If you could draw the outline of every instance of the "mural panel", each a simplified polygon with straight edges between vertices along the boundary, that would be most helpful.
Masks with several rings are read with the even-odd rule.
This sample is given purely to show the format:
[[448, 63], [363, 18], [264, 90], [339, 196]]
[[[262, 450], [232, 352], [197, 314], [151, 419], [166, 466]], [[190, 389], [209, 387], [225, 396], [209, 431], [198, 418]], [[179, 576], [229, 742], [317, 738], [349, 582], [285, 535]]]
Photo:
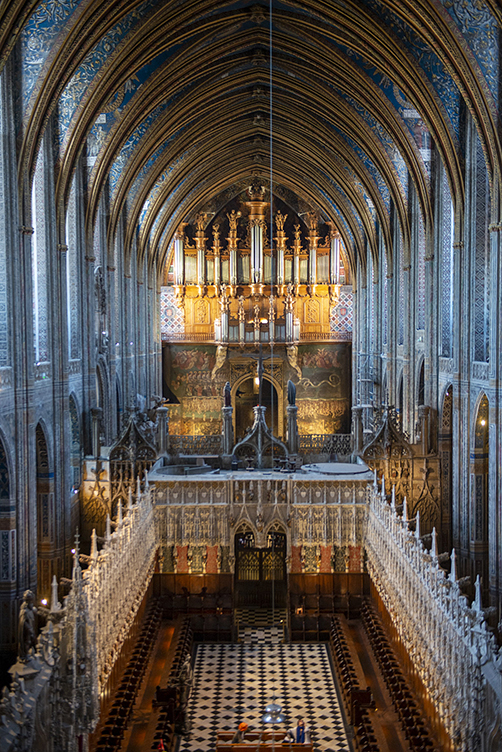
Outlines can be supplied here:
[[175, 435], [202, 435], [217, 434], [221, 432], [221, 410], [223, 403], [223, 389], [227, 376], [224, 368], [217, 374], [214, 380], [210, 377], [216, 361], [216, 346], [193, 345], [193, 346], [174, 345], [169, 347], [167, 382], [179, 401], [179, 405], [170, 405], [169, 433]]
[[299, 363], [302, 369], [302, 377], [297, 384], [298, 425], [300, 435], [311, 434], [350, 433], [351, 383], [351, 343], [334, 343], [332, 344], [309, 345], [299, 346]]

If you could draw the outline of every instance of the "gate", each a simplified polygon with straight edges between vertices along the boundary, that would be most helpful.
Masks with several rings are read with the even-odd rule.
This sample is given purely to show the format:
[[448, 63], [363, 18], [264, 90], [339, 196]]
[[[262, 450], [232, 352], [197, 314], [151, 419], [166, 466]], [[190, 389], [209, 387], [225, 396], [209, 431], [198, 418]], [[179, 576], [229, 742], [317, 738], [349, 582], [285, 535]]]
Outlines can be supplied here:
[[286, 570], [286, 534], [273, 531], [269, 533], [266, 548], [256, 548], [253, 533], [249, 532], [236, 534], [235, 541], [236, 560], [235, 579], [235, 586], [236, 606], [243, 608], [272, 608], [272, 598], [276, 608], [284, 608], [286, 604], [287, 583]]

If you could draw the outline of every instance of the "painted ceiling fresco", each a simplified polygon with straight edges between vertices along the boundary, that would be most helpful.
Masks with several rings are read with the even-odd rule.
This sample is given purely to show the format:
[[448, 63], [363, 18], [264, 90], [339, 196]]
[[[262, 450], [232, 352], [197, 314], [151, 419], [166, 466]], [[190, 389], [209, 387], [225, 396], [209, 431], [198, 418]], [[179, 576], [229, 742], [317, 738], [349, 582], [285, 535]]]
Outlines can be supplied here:
[[109, 238], [113, 238], [120, 218], [126, 218], [126, 242], [135, 243], [162, 262], [178, 223], [191, 218], [222, 190], [238, 193], [242, 181], [271, 178], [277, 189], [290, 191], [337, 225], [352, 259], [371, 248], [377, 258], [377, 225], [387, 247], [392, 246], [390, 213], [395, 210], [405, 244], [410, 185], [415, 189], [426, 227], [431, 219], [431, 173], [433, 148], [446, 165], [454, 203], [463, 198], [461, 108], [470, 111], [479, 129], [491, 181], [499, 181], [500, 146], [497, 128], [498, 114], [500, 10], [497, 0], [404, 0], [399, 4], [386, 0], [261, 0], [225, 2], [218, 0], [42, 0], [13, 0], [0, 10], [0, 63], [3, 67], [17, 41], [16, 63], [22, 82], [23, 129], [20, 135], [21, 175], [31, 175], [49, 115], [55, 118], [54, 140], [58, 157], [56, 183], [60, 207], [66, 204], [76, 163], [85, 149], [89, 191], [87, 229], [91, 234], [103, 195], [108, 192], [110, 221]]

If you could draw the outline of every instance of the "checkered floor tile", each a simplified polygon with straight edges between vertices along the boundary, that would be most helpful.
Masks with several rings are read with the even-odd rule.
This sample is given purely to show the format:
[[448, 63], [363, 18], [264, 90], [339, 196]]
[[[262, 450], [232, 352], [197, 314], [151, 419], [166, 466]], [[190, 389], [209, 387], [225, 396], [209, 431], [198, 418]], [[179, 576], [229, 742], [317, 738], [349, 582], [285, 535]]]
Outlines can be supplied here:
[[285, 623], [286, 615], [285, 609], [276, 609], [273, 614], [270, 610], [262, 609], [240, 609], [236, 611], [236, 622], [239, 628], [239, 641], [248, 644], [254, 643], [259, 644], [277, 644], [282, 642], [284, 635], [283, 624]]
[[286, 718], [283, 729], [296, 725], [296, 718], [302, 716], [310, 728], [314, 750], [331, 749], [340, 752], [350, 750], [345, 731], [326, 646], [322, 644], [288, 644], [253, 641], [237, 644], [202, 644], [198, 646], [194, 668], [194, 682], [188, 710], [189, 733], [181, 740], [179, 748], [182, 752], [204, 752], [214, 749], [218, 730], [234, 730], [243, 719], [249, 724], [250, 730], [259, 730], [264, 709], [274, 698], [281, 705]]

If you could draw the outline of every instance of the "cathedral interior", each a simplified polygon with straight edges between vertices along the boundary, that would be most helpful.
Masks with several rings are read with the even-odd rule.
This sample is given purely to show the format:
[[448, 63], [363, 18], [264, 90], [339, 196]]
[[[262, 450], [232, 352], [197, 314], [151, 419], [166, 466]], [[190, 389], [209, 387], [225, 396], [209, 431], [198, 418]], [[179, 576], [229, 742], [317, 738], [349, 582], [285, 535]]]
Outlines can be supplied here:
[[104, 752], [308, 749], [329, 752], [502, 752], [502, 5], [496, 0], [8, 0], [0, 4], [0, 589], [0, 752]]

